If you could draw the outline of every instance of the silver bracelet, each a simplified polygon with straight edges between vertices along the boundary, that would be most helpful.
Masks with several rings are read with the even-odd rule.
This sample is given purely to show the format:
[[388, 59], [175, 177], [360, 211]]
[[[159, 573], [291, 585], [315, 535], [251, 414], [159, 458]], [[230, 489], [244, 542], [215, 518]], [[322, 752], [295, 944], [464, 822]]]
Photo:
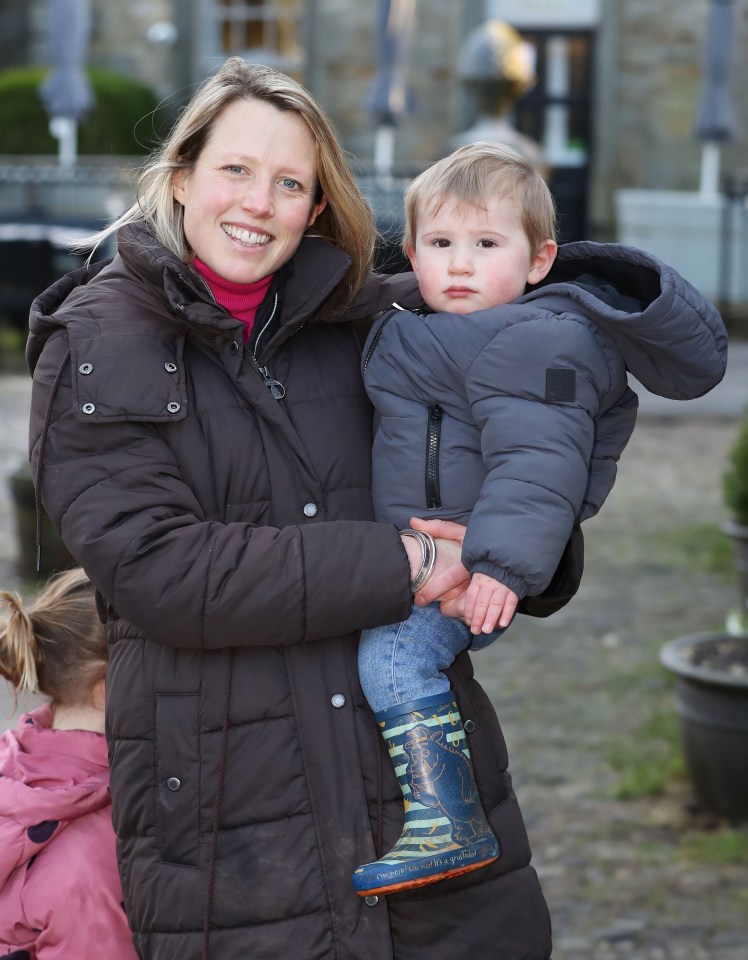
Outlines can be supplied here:
[[428, 533], [411, 529], [400, 530], [400, 535], [413, 537], [419, 542], [421, 549], [421, 566], [411, 581], [411, 591], [414, 596], [424, 585], [432, 574], [436, 560], [436, 545], [433, 537]]

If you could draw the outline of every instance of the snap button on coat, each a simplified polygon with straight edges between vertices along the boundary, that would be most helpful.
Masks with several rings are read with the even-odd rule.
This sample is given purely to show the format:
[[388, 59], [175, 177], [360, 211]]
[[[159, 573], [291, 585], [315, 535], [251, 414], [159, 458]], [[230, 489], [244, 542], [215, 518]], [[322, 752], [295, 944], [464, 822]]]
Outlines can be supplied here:
[[93, 365], [89, 362], [84, 362], [78, 368], [79, 372], [83, 375], [89, 375], [93, 370]]
[[181, 787], [181, 782], [179, 778], [175, 777], [171, 777], [167, 779], [166, 784], [167, 788], [171, 791], [174, 792], [178, 791]]
[[318, 513], [318, 509], [317, 505], [312, 502], [309, 502], [304, 505], [303, 510], [305, 516], [309, 518], [315, 517]]
[[164, 364], [164, 368], [166, 372], [172, 374], [177, 371], [177, 365], [174, 363], [169, 361]]
[[476, 728], [476, 725], [474, 721], [470, 719], [464, 721], [463, 727], [466, 733], [470, 734], [474, 732]]
[[81, 411], [85, 414], [90, 415], [94, 413], [96, 409], [95, 404], [88, 402], [81, 405]]
[[178, 413], [182, 406], [176, 401], [172, 401], [168, 403], [166, 408], [168, 412], [173, 414]]
[[379, 901], [379, 897], [375, 895], [371, 895], [373, 896], [368, 896], [364, 898], [364, 902], [367, 907], [373, 907], [377, 905]]
[[331, 698], [331, 702], [332, 706], [338, 709], [342, 708], [346, 704], [346, 699], [344, 695], [340, 693], [335, 693]]

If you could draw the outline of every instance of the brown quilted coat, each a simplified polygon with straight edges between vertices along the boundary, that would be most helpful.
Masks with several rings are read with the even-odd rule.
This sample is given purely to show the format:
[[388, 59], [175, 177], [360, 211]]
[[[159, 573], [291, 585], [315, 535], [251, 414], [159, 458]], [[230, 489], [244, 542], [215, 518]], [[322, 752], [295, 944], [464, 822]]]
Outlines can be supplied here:
[[[367, 904], [351, 888], [351, 870], [383, 853], [398, 835], [403, 812], [399, 791], [356, 679], [356, 630], [405, 617], [409, 603], [407, 561], [395, 528], [372, 522], [369, 489], [370, 410], [359, 376], [360, 346], [349, 321], [333, 323], [323, 305], [347, 268], [345, 257], [322, 238], [306, 238], [280, 291], [279, 321], [259, 348], [258, 361], [285, 388], [285, 398], [275, 399], [241, 345], [241, 325], [213, 302], [190, 271], [140, 228], [127, 228], [111, 265], [65, 278], [37, 299], [32, 310], [28, 358], [34, 379], [30, 435], [32, 462], [44, 506], [101, 593], [110, 644], [107, 715], [114, 815], [125, 901], [137, 948], [143, 958], [246, 960], [543, 960], [550, 955], [549, 919], [508, 775], [506, 747], [495, 715], [464, 654], [451, 672], [469, 734], [480, 792], [504, 854], [485, 871]], [[388, 306], [394, 291], [374, 284], [362, 312]]]

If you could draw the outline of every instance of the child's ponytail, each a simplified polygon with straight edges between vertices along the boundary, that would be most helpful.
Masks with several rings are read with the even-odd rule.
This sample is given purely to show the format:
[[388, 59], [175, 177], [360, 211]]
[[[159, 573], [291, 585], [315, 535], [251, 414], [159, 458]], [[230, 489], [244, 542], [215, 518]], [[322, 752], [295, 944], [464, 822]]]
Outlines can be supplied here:
[[0, 591], [0, 674], [10, 682], [17, 698], [23, 692], [38, 692], [47, 696], [53, 705], [71, 706], [84, 702], [92, 685], [106, 673], [107, 651], [104, 629], [97, 612], [94, 587], [80, 567], [58, 575], [34, 598], [26, 604], [17, 593]]
[[6, 613], [6, 620], [0, 627], [0, 674], [11, 683], [17, 695], [23, 692], [36, 692], [38, 685], [36, 662], [37, 646], [32, 623], [23, 606], [23, 601], [19, 594], [3, 591], [0, 594], [0, 612]]

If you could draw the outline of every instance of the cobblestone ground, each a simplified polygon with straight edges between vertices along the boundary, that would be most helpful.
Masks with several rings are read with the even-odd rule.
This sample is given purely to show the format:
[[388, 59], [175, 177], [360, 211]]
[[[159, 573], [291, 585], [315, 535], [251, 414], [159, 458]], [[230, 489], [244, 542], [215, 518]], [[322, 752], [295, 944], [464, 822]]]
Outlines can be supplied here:
[[[738, 428], [735, 419], [659, 419], [643, 416], [620, 465], [619, 480], [600, 516], [585, 524], [587, 558], [583, 589], [567, 608], [545, 622], [524, 618], [492, 647], [475, 656], [476, 671], [497, 707], [508, 740], [516, 788], [528, 827], [536, 865], [553, 915], [556, 960], [748, 960], [748, 866], [706, 864], [689, 853], [688, 839], [722, 826], [694, 810], [687, 783], [675, 783], [662, 797], [624, 801], [615, 799], [616, 773], [610, 761], [611, 744], [646, 747], [645, 721], [653, 701], [670, 703], [670, 682], [657, 663], [661, 643], [682, 633], [721, 627], [735, 596], [733, 581], [695, 568], [699, 543], [682, 539], [679, 532], [723, 520], [719, 484], [727, 450]], [[4, 474], [24, 456], [29, 382], [21, 376], [0, 378], [0, 466]], [[17, 585], [14, 563], [16, 544], [6, 483], [0, 491], [0, 583]]]

